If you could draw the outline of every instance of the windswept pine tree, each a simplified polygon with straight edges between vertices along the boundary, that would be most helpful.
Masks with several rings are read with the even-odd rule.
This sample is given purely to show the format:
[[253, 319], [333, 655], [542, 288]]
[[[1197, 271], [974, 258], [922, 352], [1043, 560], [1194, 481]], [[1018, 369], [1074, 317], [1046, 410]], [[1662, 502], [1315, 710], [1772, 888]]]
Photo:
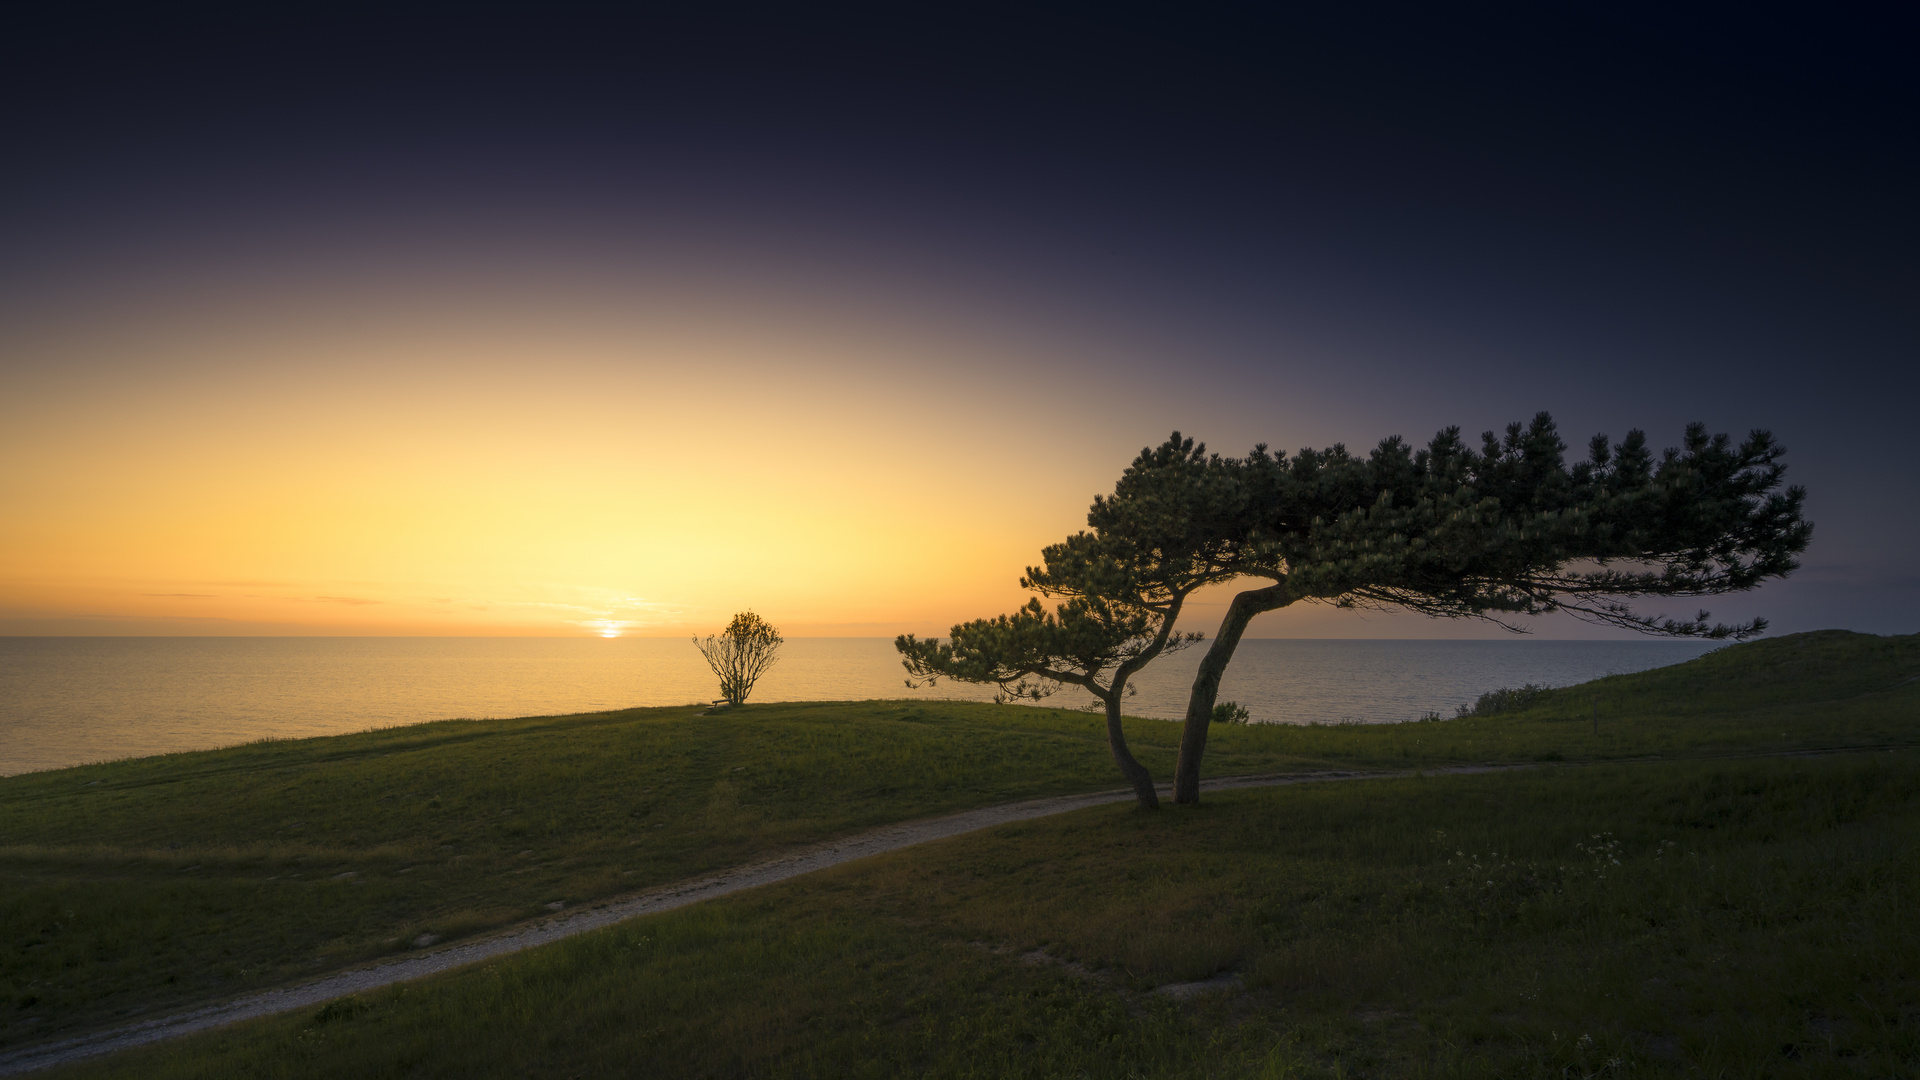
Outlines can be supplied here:
[[1121, 723], [1122, 702], [1131, 693], [1130, 678], [1156, 658], [1196, 643], [1201, 636], [1175, 631], [1183, 606], [1194, 590], [1244, 571], [1233, 561], [1240, 546], [1233, 531], [1246, 512], [1244, 485], [1229, 464], [1177, 436], [1158, 449], [1145, 451], [1123, 476], [1112, 500], [1096, 498], [1095, 512], [1107, 514], [1115, 526], [1102, 533], [1079, 533], [1042, 551], [1043, 567], [1028, 567], [1021, 586], [1062, 601], [1049, 613], [1037, 599], [1011, 615], [956, 625], [945, 643], [902, 635], [895, 643], [911, 676], [929, 682], [944, 678], [998, 685], [1000, 700], [1043, 697], [1063, 684], [1087, 689], [1104, 708], [1111, 754], [1143, 806], [1158, 807], [1151, 774], [1130, 753]]
[[1022, 585], [1062, 602], [1051, 615], [1035, 600], [1014, 616], [957, 625], [947, 643], [903, 637], [896, 642], [912, 674], [992, 683], [1029, 697], [1053, 683], [1086, 686], [1106, 705], [1113, 755], [1147, 807], [1157, 805], [1150, 778], [1127, 751], [1118, 718], [1127, 679], [1158, 656], [1199, 639], [1176, 628], [1182, 605], [1197, 587], [1242, 579], [1263, 583], [1236, 593], [1199, 666], [1186, 711], [1174, 786], [1176, 802], [1198, 802], [1201, 762], [1221, 679], [1253, 617], [1302, 601], [1414, 611], [1434, 617], [1487, 619], [1519, 631], [1517, 619], [1560, 611], [1597, 623], [1659, 635], [1741, 639], [1764, 630], [1764, 619], [1736, 625], [1642, 613], [1633, 604], [1647, 598], [1699, 597], [1746, 590], [1793, 571], [1810, 538], [1802, 488], [1784, 486], [1783, 451], [1764, 430], [1739, 443], [1691, 424], [1681, 447], [1655, 455], [1637, 429], [1617, 443], [1595, 435], [1585, 460], [1571, 464], [1550, 415], [1541, 412], [1531, 423], [1484, 434], [1477, 450], [1450, 427], [1417, 452], [1397, 436], [1384, 440], [1364, 459], [1339, 446], [1287, 456], [1258, 446], [1244, 458], [1222, 458], [1178, 435], [1136, 457], [1109, 497], [1095, 498], [1086, 531], [1046, 550], [1044, 569], [1029, 569]]

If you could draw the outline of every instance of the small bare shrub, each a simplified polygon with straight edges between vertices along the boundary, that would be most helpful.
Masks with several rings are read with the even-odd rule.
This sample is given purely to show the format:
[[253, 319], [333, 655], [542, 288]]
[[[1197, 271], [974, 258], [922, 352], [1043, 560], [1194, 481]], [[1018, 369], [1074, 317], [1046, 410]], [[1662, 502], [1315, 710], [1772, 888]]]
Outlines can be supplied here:
[[739, 706], [745, 702], [754, 684], [775, 662], [777, 651], [784, 641], [776, 629], [750, 610], [736, 615], [723, 633], [702, 639], [695, 637], [693, 641], [720, 680], [721, 694], [729, 706]]

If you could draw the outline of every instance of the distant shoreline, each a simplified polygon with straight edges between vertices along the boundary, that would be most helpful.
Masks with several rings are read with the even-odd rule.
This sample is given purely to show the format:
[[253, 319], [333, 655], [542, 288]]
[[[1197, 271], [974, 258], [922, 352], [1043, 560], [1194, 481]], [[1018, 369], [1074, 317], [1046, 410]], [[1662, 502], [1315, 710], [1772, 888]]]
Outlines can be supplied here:
[[[0, 775], [258, 741], [364, 731], [449, 719], [563, 715], [709, 701], [716, 695], [712, 675], [689, 642], [678, 638], [426, 637], [17, 637], [0, 638]], [[1246, 641], [1223, 687], [1223, 697], [1246, 705], [1258, 722], [1398, 722], [1436, 711], [1446, 715], [1490, 689], [1531, 684], [1561, 685], [1683, 661], [1715, 648], [1717, 643], [1661, 641], [1268, 638]], [[991, 688], [949, 683], [917, 690], [907, 688], [890, 638], [794, 638], [754, 693], [757, 701], [988, 700]], [[1166, 658], [1137, 676], [1128, 714], [1162, 720], [1182, 717], [1197, 649]], [[1079, 707], [1084, 695], [1066, 690], [1047, 699], [1052, 706]]]

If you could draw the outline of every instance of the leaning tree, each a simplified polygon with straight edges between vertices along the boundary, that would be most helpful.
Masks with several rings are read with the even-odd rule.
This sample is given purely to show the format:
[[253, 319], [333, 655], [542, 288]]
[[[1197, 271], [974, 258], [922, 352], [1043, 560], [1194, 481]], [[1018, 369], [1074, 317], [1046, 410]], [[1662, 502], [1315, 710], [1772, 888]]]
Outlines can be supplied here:
[[955, 626], [949, 643], [898, 639], [909, 671], [922, 678], [948, 677], [1000, 684], [1004, 696], [1036, 696], [1061, 683], [1084, 686], [1105, 705], [1113, 755], [1147, 807], [1157, 805], [1147, 773], [1127, 752], [1118, 717], [1129, 678], [1153, 659], [1200, 639], [1175, 628], [1184, 603], [1200, 587], [1246, 577], [1267, 583], [1235, 594], [1194, 678], [1174, 780], [1176, 802], [1198, 802], [1200, 765], [1222, 676], [1253, 617], [1301, 601], [1487, 619], [1518, 630], [1512, 618], [1563, 611], [1587, 620], [1656, 634], [1738, 639], [1763, 630], [1764, 620], [1734, 626], [1638, 614], [1629, 602], [1644, 597], [1694, 597], [1744, 590], [1794, 570], [1812, 529], [1801, 517], [1804, 492], [1782, 485], [1781, 449], [1761, 430], [1739, 444], [1691, 424], [1682, 447], [1655, 458], [1638, 430], [1616, 445], [1596, 435], [1587, 460], [1570, 466], [1551, 418], [1542, 412], [1528, 425], [1510, 424], [1504, 439], [1487, 432], [1477, 452], [1450, 427], [1417, 452], [1395, 436], [1362, 459], [1340, 446], [1288, 456], [1257, 447], [1246, 458], [1224, 459], [1178, 435], [1135, 459], [1110, 498], [1095, 498], [1087, 531], [1045, 550], [1046, 568], [1030, 568], [1022, 585], [1067, 601], [1051, 616], [1035, 601], [1016, 615]]
[[[1234, 561], [1248, 577], [1269, 582], [1235, 594], [1196, 674], [1184, 722], [1175, 779], [1175, 802], [1198, 802], [1201, 760], [1221, 679], [1252, 617], [1302, 601], [1413, 611], [1430, 616], [1481, 618], [1518, 630], [1513, 618], [1561, 611], [1592, 622], [1662, 635], [1741, 639], [1764, 630], [1765, 619], [1738, 625], [1710, 624], [1707, 611], [1682, 621], [1637, 612], [1631, 601], [1651, 597], [1696, 597], [1746, 590], [1795, 570], [1812, 532], [1802, 515], [1804, 490], [1783, 486], [1782, 448], [1760, 429], [1739, 444], [1696, 423], [1687, 427], [1683, 446], [1654, 457], [1638, 429], [1614, 445], [1602, 434], [1590, 441], [1588, 459], [1570, 466], [1550, 415], [1542, 412], [1529, 425], [1510, 424], [1503, 439], [1487, 431], [1477, 452], [1449, 427], [1417, 453], [1397, 437], [1385, 440], [1364, 460], [1337, 446], [1287, 457], [1261, 448], [1222, 467], [1239, 475], [1248, 496]], [[1098, 503], [1088, 519], [1097, 535], [1129, 530], [1129, 518], [1104, 515]]]
[[1111, 526], [1103, 535], [1083, 532], [1043, 550], [1043, 567], [1029, 567], [1020, 585], [1062, 602], [1051, 613], [1036, 599], [1012, 614], [955, 625], [946, 642], [903, 635], [895, 641], [913, 686], [946, 678], [997, 685], [999, 700], [1040, 699], [1065, 684], [1086, 689], [1104, 707], [1110, 752], [1144, 808], [1159, 806], [1152, 776], [1129, 751], [1121, 721], [1122, 701], [1133, 692], [1129, 679], [1153, 660], [1199, 641], [1199, 635], [1178, 633], [1176, 626], [1185, 601], [1198, 588], [1255, 569], [1234, 561], [1242, 546], [1235, 532], [1249, 510], [1244, 483], [1233, 465], [1176, 436], [1157, 449], [1144, 450], [1121, 478], [1112, 498], [1096, 497], [1095, 508]]
[[1121, 703], [1130, 693], [1129, 678], [1157, 656], [1179, 649], [1194, 639], [1173, 634], [1174, 619], [1115, 603], [1075, 598], [1048, 612], [1037, 598], [1012, 614], [953, 626], [948, 641], [919, 640], [909, 633], [895, 642], [915, 687], [947, 678], [998, 685], [997, 701], [1044, 697], [1062, 683], [1085, 688], [1103, 705], [1111, 754], [1144, 808], [1158, 808], [1158, 797], [1151, 774], [1130, 752], [1121, 723]]

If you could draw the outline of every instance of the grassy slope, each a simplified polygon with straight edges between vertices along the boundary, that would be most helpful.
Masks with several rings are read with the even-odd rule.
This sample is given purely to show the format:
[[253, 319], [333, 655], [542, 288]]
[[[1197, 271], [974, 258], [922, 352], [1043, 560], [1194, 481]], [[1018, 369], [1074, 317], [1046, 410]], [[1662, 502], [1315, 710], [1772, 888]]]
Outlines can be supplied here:
[[[689, 707], [568, 717], [430, 724], [350, 736], [261, 744], [0, 779], [0, 941], [20, 943], [0, 954], [1, 1045], [112, 1020], [139, 1006], [151, 1009], [241, 991], [404, 950], [420, 935], [466, 936], [541, 913], [553, 901], [578, 902], [667, 882], [875, 824], [1037, 794], [1113, 786], [1102, 735], [1086, 714], [976, 705], [867, 703], [854, 705], [771, 705], [705, 718]], [[1169, 757], [1170, 729], [1142, 723], [1147, 752]]]
[[[1819, 759], [1607, 766], [1233, 792], [1197, 812], [1147, 815], [1112, 806], [962, 837], [611, 929], [485, 967], [77, 1067], [60, 1075], [98, 1077], [940, 1076], [1175, 1076], [1908, 1075], [1920, 1066], [1920, 936], [1907, 912], [1920, 881], [1920, 761], [1904, 751]], [[1173, 1004], [1151, 987], [1235, 970], [1246, 988]]]
[[[0, 1011], [0, 1037], [15, 1043], [111, 1019], [125, 1009], [206, 998], [404, 948], [414, 934], [473, 932], [537, 912], [552, 899], [584, 900], [679, 877], [870, 824], [1032, 794], [1114, 786], [1095, 722], [1085, 714], [969, 705], [868, 703], [755, 707], [729, 717], [698, 718], [688, 710], [647, 710], [583, 717], [437, 725], [68, 770], [0, 780], [0, 872], [4, 872], [6, 939], [27, 944], [5, 954], [0, 980], [17, 1007]], [[1218, 729], [1209, 755], [1210, 774], [1310, 767], [1598, 757], [1911, 741], [1920, 695], [1920, 638], [1883, 639], [1829, 632], [1743, 646], [1676, 667], [1553, 693], [1526, 714], [1387, 728]], [[1144, 758], [1163, 775], [1170, 763], [1174, 727], [1144, 720], [1133, 726]]]

